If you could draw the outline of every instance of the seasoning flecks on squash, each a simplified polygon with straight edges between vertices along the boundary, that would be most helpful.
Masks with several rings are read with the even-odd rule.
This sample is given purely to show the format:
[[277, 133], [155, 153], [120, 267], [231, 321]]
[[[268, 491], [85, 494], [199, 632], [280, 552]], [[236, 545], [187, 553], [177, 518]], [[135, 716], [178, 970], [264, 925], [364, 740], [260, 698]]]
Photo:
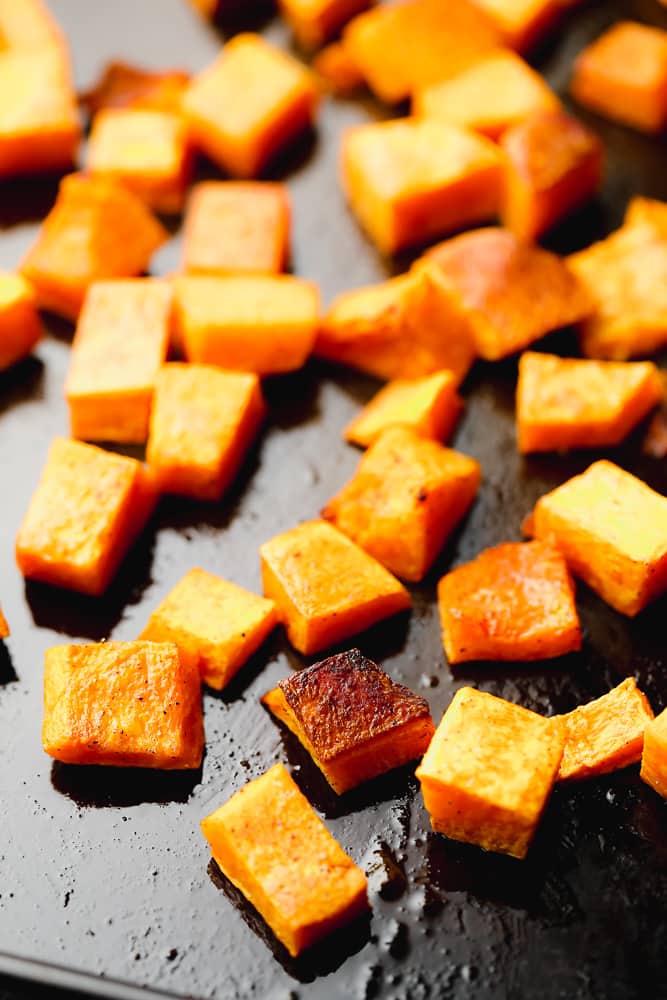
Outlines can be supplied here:
[[296, 38], [301, 45], [307, 48], [316, 48], [324, 44], [340, 30], [346, 22], [372, 5], [376, 0], [279, 0], [280, 11], [290, 25]]
[[3, 371], [28, 355], [40, 339], [42, 334], [42, 328], [38, 313], [35, 293], [28, 281], [19, 274], [0, 271], [0, 371]]
[[456, 377], [451, 370], [446, 369], [418, 379], [398, 379], [391, 382], [378, 392], [345, 429], [344, 439], [365, 448], [373, 444], [384, 431], [394, 426], [406, 426], [423, 437], [439, 441], [448, 440], [463, 409], [463, 402], [456, 392]]
[[180, 70], [150, 70], [119, 61], [112, 61], [105, 68], [99, 79], [91, 90], [80, 96], [80, 103], [92, 115], [105, 108], [125, 108], [146, 109], [175, 112], [179, 110], [183, 93], [189, 82], [190, 76], [187, 72]]
[[640, 775], [641, 779], [667, 800], [667, 709], [659, 714], [654, 720], [648, 723], [644, 732], [644, 739]]

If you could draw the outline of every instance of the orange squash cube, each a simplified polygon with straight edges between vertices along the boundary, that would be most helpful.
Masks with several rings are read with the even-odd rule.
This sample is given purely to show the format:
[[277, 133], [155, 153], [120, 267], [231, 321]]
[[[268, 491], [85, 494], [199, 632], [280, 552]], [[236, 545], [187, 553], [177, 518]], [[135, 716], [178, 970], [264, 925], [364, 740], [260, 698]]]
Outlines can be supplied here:
[[19, 569], [25, 577], [92, 595], [100, 595], [105, 591], [120, 563], [152, 513], [157, 496], [152, 479], [141, 463], [134, 459], [104, 451], [96, 447], [76, 441], [56, 439], [51, 446], [39, 484], [20, 527], [16, 543], [16, 556]]
[[0, 639], [7, 638], [10, 634], [10, 629], [5, 617], [4, 616], [0, 607]]
[[443, 370], [432, 375], [410, 380], [394, 380], [378, 392], [346, 428], [344, 434], [345, 440], [364, 448], [371, 446], [385, 430], [398, 426], [407, 426], [422, 437], [443, 441], [450, 436], [463, 408], [463, 402], [456, 392], [456, 378], [451, 370]]
[[335, 42], [329, 44], [318, 53], [313, 60], [312, 65], [324, 89], [329, 91], [335, 95], [344, 96], [352, 93], [363, 85], [364, 78], [345, 45], [341, 42]]
[[182, 262], [183, 271], [193, 274], [260, 273], [278, 273], [284, 270], [289, 252], [290, 204], [287, 189], [283, 184], [267, 182], [210, 181], [197, 184], [189, 197], [185, 222]]
[[288, 275], [242, 275], [238, 276], [180, 276], [175, 279], [175, 333], [183, 345], [186, 358], [189, 362], [217, 365], [227, 369], [254, 372], [260, 375], [284, 373], [302, 367], [313, 348], [319, 321], [319, 292], [313, 283]]
[[503, 179], [503, 162], [495, 145], [483, 137], [440, 121], [409, 118], [354, 126], [344, 133], [341, 165], [343, 186], [352, 210], [365, 230], [384, 254], [392, 254], [409, 246], [421, 244], [457, 229], [492, 218], [498, 213]]
[[41, 324], [38, 314], [35, 294], [31, 286], [21, 275], [0, 271], [0, 371], [4, 370], [28, 355], [42, 336]]
[[574, 587], [564, 559], [556, 548], [542, 542], [504, 543], [484, 551], [471, 562], [460, 566], [445, 575], [438, 584], [438, 599], [444, 648], [450, 665], [473, 660], [529, 661], [557, 657], [581, 648], [581, 632], [574, 599]]
[[71, 173], [62, 180], [56, 202], [44, 221], [36, 242], [23, 260], [21, 270], [35, 288], [39, 306], [76, 321], [89, 285], [96, 281], [107, 278], [134, 277], [146, 270], [153, 252], [168, 238], [168, 234], [140, 199], [120, 185], [108, 179]]
[[105, 68], [97, 82], [91, 89], [80, 97], [80, 102], [91, 116], [105, 108], [136, 108], [175, 112], [179, 111], [182, 96], [190, 80], [190, 74], [180, 70], [153, 71], [118, 61], [112, 61]]
[[563, 751], [564, 739], [562, 723], [541, 716], [515, 704], [465, 686], [456, 692], [416, 773], [421, 785], [424, 802], [434, 829], [455, 840], [476, 844], [487, 850], [502, 852], [520, 859], [525, 857], [555, 781]]
[[653, 718], [653, 712], [645, 695], [638, 688], [635, 680], [632, 676], [600, 698], [580, 706], [573, 711], [560, 717], [565, 730], [565, 746], [557, 780], [576, 780], [608, 773], [637, 762], [641, 759], [644, 740], [644, 731]]
[[266, 597], [275, 601], [279, 619], [284, 624], [291, 644], [304, 655], [310, 655], [342, 641], [387, 617], [410, 607], [411, 602], [408, 592], [384, 567], [344, 535], [325, 521], [313, 520], [302, 524], [275, 537], [260, 547], [263, 589]]
[[634, 616], [667, 588], [667, 498], [655, 492], [639, 479], [609, 461], [602, 460], [592, 464], [588, 469], [539, 499], [533, 512], [531, 530], [535, 537], [549, 541], [560, 549], [571, 571], [582, 579], [609, 604], [623, 614]]
[[454, 125], [471, 129], [495, 140], [511, 126], [540, 111], [555, 111], [560, 109], [560, 102], [543, 78], [520, 57], [512, 52], [500, 50], [486, 55], [455, 77], [437, 82], [414, 92], [411, 112], [418, 117], [433, 118]]
[[346, 22], [371, 6], [375, 0], [279, 0], [280, 11], [290, 25], [298, 43], [307, 48], [318, 48], [336, 34]]
[[192, 159], [186, 124], [180, 115], [174, 112], [152, 109], [112, 108], [102, 110], [95, 115], [89, 139], [87, 165], [90, 174], [115, 180], [134, 193], [156, 211], [164, 213], [175, 213], [182, 210], [191, 173]]
[[219, 500], [234, 478], [263, 421], [266, 410], [258, 377], [251, 373], [226, 372], [210, 366], [192, 364], [170, 363], [162, 368], [157, 377], [147, 450], [147, 462], [160, 490], [209, 501]]
[[667, 798], [667, 709], [659, 714], [655, 719], [647, 724], [644, 734], [643, 751], [642, 755], [640, 777], [664, 798]]
[[377, 776], [423, 756], [434, 733], [434, 727], [427, 701], [402, 685], [393, 682], [378, 665], [363, 656], [357, 648], [328, 658], [288, 677], [262, 699], [263, 703], [296, 735], [335, 792], [341, 794]]
[[538, 239], [541, 235], [592, 198], [601, 185], [604, 160], [604, 148], [598, 136], [580, 122], [561, 111], [543, 111], [534, 114], [508, 129], [501, 137], [500, 144], [507, 160], [504, 191], [500, 213], [503, 223], [520, 238], [528, 241]]
[[257, 35], [247, 33], [236, 36], [226, 44], [218, 59], [194, 79], [185, 93], [182, 104], [193, 141], [224, 170], [238, 177], [254, 177], [260, 174], [269, 161], [295, 138], [314, 124], [319, 96], [314, 75], [290, 55], [270, 45]]
[[366, 877], [329, 833], [283, 765], [279, 763], [235, 793], [226, 803], [202, 821], [202, 831], [221, 870], [259, 912], [291, 955], [296, 956], [317, 941], [360, 916], [368, 909]]
[[557, 256], [541, 248], [522, 243], [508, 230], [490, 227], [463, 234], [440, 244], [427, 252], [424, 258], [438, 268], [460, 308], [466, 312], [470, 322], [477, 352], [486, 360], [497, 360], [521, 350], [551, 331], [580, 321], [591, 313], [591, 303], [583, 288]]
[[63, 645], [49, 648], [45, 654], [43, 747], [47, 754], [64, 763], [169, 769], [195, 769], [200, 766], [204, 747], [204, 737], [200, 680], [196, 666], [181, 659], [175, 643], [131, 642], [108, 642], [90, 645]]
[[148, 436], [149, 419], [156, 377], [167, 356], [173, 292], [168, 282], [140, 278], [97, 282], [88, 290], [77, 326], [65, 388], [65, 395], [70, 409], [71, 433], [74, 438], [144, 444]]
[[278, 622], [274, 602], [258, 596], [196, 567], [187, 573], [152, 613], [139, 639], [157, 642], [172, 642], [177, 645], [182, 659], [187, 658], [197, 665], [203, 682], [217, 690], [222, 690], [264, 641]]
[[667, 239], [667, 202], [634, 195], [629, 201], [624, 219], [624, 227], [647, 226], [653, 230], [655, 236]]
[[0, 0], [0, 37], [3, 49], [14, 50], [51, 50], [66, 54], [66, 42], [62, 31], [43, 0]]
[[354, 476], [322, 510], [322, 515], [399, 578], [416, 582], [423, 578], [449, 536], [473, 503], [480, 483], [480, 467], [475, 460], [418, 435], [409, 428], [400, 426], [386, 430], [365, 453]]
[[497, 29], [505, 45], [520, 52], [525, 52], [535, 45], [558, 21], [562, 15], [567, 4], [564, 0], [473, 0], [477, 7], [487, 15]]
[[603, 116], [649, 133], [660, 132], [667, 124], [667, 32], [659, 28], [630, 21], [618, 21], [580, 53], [576, 61], [570, 87], [572, 95], [579, 103]]
[[630, 432], [663, 398], [662, 382], [657, 367], [649, 362], [625, 363], [603, 362], [565, 358], [549, 354], [526, 352], [520, 357], [516, 412], [518, 448], [521, 453], [618, 445]]

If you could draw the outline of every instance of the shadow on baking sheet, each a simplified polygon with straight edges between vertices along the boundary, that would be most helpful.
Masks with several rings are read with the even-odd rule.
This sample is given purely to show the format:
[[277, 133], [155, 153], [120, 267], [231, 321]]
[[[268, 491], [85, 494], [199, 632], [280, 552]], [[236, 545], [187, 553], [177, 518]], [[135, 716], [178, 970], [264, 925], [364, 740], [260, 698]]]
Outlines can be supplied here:
[[80, 807], [129, 807], [148, 803], [159, 804], [187, 802], [194, 788], [201, 782], [202, 769], [177, 771], [168, 771], [146, 768], [131, 768], [85, 765], [66, 764], [56, 761], [51, 768], [51, 782], [56, 791], [68, 797]]

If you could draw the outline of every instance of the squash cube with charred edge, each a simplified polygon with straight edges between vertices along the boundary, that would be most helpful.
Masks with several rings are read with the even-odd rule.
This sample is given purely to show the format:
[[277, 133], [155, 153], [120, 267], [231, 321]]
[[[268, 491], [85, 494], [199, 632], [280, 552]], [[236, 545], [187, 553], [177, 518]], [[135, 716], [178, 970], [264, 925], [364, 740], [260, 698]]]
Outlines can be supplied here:
[[473, 0], [476, 6], [488, 16], [500, 34], [503, 44], [512, 49], [523, 52], [527, 51], [539, 42], [547, 32], [556, 26], [568, 5], [582, 0]]
[[641, 480], [609, 461], [602, 460], [592, 464], [583, 474], [574, 477], [538, 500], [529, 523], [531, 533], [537, 538], [545, 540], [558, 547], [572, 572], [583, 580], [609, 604], [623, 614], [634, 616], [667, 589], [667, 498], [655, 492]]
[[516, 410], [518, 448], [521, 453], [618, 445], [642, 419], [663, 399], [664, 392], [658, 368], [651, 362], [622, 363], [574, 359], [541, 353], [526, 352], [520, 357]]
[[322, 510], [323, 516], [401, 579], [413, 581], [421, 580], [451, 533], [474, 501], [480, 483], [480, 466], [475, 460], [422, 437], [407, 427], [395, 427], [385, 431], [365, 453], [353, 478]]
[[181, 659], [175, 643], [131, 642], [108, 642], [91, 645], [62, 645], [47, 650], [45, 658], [43, 748], [49, 755], [64, 763], [169, 769], [195, 769], [200, 766], [204, 747], [204, 736], [200, 679], [196, 665]]
[[362, 655], [357, 648], [326, 659], [284, 679], [262, 699], [264, 704], [296, 735], [335, 792], [341, 794], [366, 781], [423, 756], [433, 735], [434, 728], [428, 703], [404, 686], [393, 682], [379, 666]]
[[189, 82], [190, 77], [188, 73], [180, 70], [167, 70], [159, 71], [149, 70], [118, 61], [113, 61], [108, 64], [92, 89], [80, 96], [80, 103], [92, 115], [106, 108], [139, 108], [175, 112], [179, 111], [182, 95]]
[[236, 475], [261, 426], [266, 410], [258, 377], [252, 373], [226, 372], [211, 366], [179, 363], [168, 363], [157, 374], [147, 449], [147, 461], [160, 491], [188, 496], [205, 501], [219, 500]]
[[346, 96], [361, 88], [364, 82], [363, 75], [354, 61], [345, 45], [341, 42], [332, 42], [319, 52], [313, 60], [312, 65], [317, 74], [323, 88], [337, 96]]
[[667, 799], [667, 708], [653, 720], [648, 723], [644, 732], [644, 738], [640, 777], [657, 792], [663, 797]]
[[574, 587], [564, 559], [556, 548], [542, 542], [506, 543], [484, 551], [473, 561], [458, 567], [443, 577], [438, 584], [438, 599], [444, 646], [450, 664], [474, 660], [506, 660], [525, 661], [557, 657], [581, 648], [581, 632], [574, 600]]
[[178, 647], [182, 659], [187, 658], [197, 665], [204, 683], [217, 690], [222, 690], [248, 659], [258, 648], [277, 624], [275, 604], [197, 567], [188, 572], [152, 613], [140, 639], [158, 642], [174, 642]]
[[4, 370], [28, 355], [40, 339], [42, 334], [41, 322], [37, 310], [36, 296], [30, 284], [20, 275], [7, 272], [0, 272], [0, 371]]
[[202, 821], [202, 831], [211, 848], [214, 859], [224, 874], [243, 894], [261, 915], [290, 954], [296, 956], [319, 940], [368, 911], [367, 878], [330, 834], [280, 762], [235, 793], [226, 803]]
[[638, 688], [634, 678], [628, 678], [605, 695], [560, 717], [564, 726], [565, 736], [565, 746], [557, 780], [576, 780], [605, 774], [640, 761], [644, 740], [644, 731], [654, 716], [647, 698]]
[[147, 440], [151, 406], [157, 375], [167, 356], [173, 295], [170, 284], [160, 280], [138, 278], [93, 283], [87, 292], [77, 326], [65, 388], [65, 395], [69, 406], [72, 436], [76, 438], [141, 444]]
[[10, 634], [10, 629], [6, 619], [3, 614], [1, 607], [0, 609], [0, 639], [7, 638]]
[[313, 520], [302, 524], [275, 537], [260, 547], [263, 586], [265, 596], [275, 601], [279, 619], [285, 626], [289, 640], [296, 649], [307, 656], [343, 641], [387, 617], [410, 607], [411, 601], [408, 592], [384, 567], [348, 538], [325, 521]]
[[16, 542], [16, 556], [19, 569], [25, 577], [92, 595], [100, 595], [105, 591], [120, 563], [152, 513], [157, 497], [152, 477], [138, 460], [104, 451], [94, 446], [71, 440], [56, 439], [52, 444], [37, 488], [19, 530]]
[[497, 360], [517, 352], [555, 329], [579, 322], [591, 313], [593, 306], [583, 287], [557, 256], [541, 248], [522, 243], [510, 231], [499, 228], [485, 228], [457, 236], [430, 249], [423, 258], [439, 270], [460, 308], [466, 311], [471, 324], [477, 352], [486, 360]]
[[280, 11], [290, 25], [296, 38], [301, 45], [307, 48], [316, 48], [322, 45], [337, 33], [346, 22], [372, 5], [376, 0], [279, 0]]
[[223, 169], [238, 177], [256, 177], [272, 158], [314, 123], [319, 97], [315, 76], [293, 57], [269, 44], [258, 35], [246, 33], [238, 35], [226, 44], [217, 60], [193, 79], [183, 98], [182, 109], [188, 123], [193, 142]]
[[495, 696], [466, 687], [457, 691], [439, 726], [423, 759], [416, 772], [433, 829], [455, 840], [476, 844], [486, 850], [501, 852], [522, 859], [526, 855], [556, 778], [564, 746], [563, 726], [559, 720], [548, 719]]
[[137, 276], [146, 270], [152, 254], [167, 239], [168, 234], [139, 198], [113, 180], [76, 173], [66, 176], [61, 182], [56, 202], [43, 223], [36, 242], [29, 251], [21, 266], [21, 271], [34, 287], [39, 306], [76, 321], [87, 290], [92, 283], [101, 279]]

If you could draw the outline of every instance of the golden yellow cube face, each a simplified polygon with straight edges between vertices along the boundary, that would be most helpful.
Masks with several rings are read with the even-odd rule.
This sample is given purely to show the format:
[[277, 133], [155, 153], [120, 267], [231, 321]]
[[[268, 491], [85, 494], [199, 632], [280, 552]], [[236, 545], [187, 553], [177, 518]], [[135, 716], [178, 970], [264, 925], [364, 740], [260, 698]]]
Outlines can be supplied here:
[[640, 777], [663, 797], [667, 799], [667, 708], [652, 721], [648, 723], [644, 732], [644, 741]]

